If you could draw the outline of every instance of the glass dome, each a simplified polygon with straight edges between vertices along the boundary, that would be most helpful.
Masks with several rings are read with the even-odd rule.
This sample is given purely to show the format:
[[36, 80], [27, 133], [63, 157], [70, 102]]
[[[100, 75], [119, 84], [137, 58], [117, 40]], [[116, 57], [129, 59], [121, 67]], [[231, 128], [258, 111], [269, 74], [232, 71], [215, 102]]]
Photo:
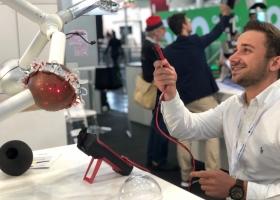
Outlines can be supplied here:
[[162, 198], [163, 198], [161, 189], [159, 185], [154, 179], [149, 176], [145, 175], [133, 175], [126, 180], [122, 186], [119, 192], [118, 200], [132, 200], [130, 199], [137, 200], [162, 200]]

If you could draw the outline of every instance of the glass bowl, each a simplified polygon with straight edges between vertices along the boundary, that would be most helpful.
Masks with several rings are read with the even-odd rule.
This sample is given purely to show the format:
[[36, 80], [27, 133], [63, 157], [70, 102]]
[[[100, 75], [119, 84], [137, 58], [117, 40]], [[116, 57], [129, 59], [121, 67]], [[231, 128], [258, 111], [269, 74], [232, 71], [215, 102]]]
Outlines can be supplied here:
[[122, 186], [119, 192], [118, 200], [162, 200], [162, 198], [163, 198], [161, 189], [158, 183], [151, 177], [147, 175], [133, 175], [126, 180]]

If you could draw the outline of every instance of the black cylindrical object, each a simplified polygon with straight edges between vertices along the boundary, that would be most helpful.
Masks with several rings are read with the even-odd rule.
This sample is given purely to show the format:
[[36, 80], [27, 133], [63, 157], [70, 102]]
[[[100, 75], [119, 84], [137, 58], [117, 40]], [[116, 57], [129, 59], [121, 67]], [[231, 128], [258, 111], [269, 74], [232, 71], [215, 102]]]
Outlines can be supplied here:
[[5, 173], [12, 176], [19, 176], [26, 172], [30, 167], [32, 163], [33, 159], [33, 154], [31, 149], [27, 144], [22, 141], [17, 140], [13, 140], [6, 143], [0, 148], [0, 169]]
[[129, 175], [133, 169], [133, 165], [124, 160], [124, 159], [111, 149], [105, 144], [95, 137], [95, 135], [87, 133], [87, 129], [85, 128], [80, 131], [80, 132], [77, 138], [78, 138], [78, 142], [77, 147], [86, 154], [96, 159], [101, 158], [108, 164], [112, 167], [114, 171], [122, 175]]

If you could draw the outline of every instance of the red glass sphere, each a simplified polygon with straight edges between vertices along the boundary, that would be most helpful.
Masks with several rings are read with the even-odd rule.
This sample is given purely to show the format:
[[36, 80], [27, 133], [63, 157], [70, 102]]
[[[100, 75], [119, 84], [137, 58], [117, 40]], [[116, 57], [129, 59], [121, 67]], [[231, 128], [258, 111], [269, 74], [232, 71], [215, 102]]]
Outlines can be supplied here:
[[71, 106], [76, 100], [76, 94], [74, 88], [63, 78], [53, 73], [49, 72], [42, 71], [38, 71], [30, 75], [25, 81], [26, 86], [27, 85], [31, 92], [35, 101], [36, 105], [41, 108], [48, 111], [56, 111], [71, 107]]

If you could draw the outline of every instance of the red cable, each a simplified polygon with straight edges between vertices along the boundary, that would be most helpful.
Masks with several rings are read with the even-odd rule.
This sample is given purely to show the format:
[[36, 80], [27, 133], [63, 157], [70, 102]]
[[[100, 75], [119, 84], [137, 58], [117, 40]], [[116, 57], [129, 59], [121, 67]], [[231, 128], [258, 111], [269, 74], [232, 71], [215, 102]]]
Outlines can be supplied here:
[[143, 170], [148, 172], [151, 173], [151, 171], [143, 167], [132, 161], [126, 157], [122, 155], [121, 158], [126, 161], [130, 163], [136, 167]]
[[[160, 97], [158, 103], [156, 110], [156, 125], [161, 134], [168, 139], [177, 145], [181, 147], [186, 150], [187, 150], [191, 157], [192, 171], [194, 172], [196, 168], [195, 163], [195, 161], [193, 156], [189, 149], [179, 142], [165, 134], [160, 128], [158, 122], [158, 114], [161, 102], [162, 102], [162, 100], [167, 88], [167, 86], [165, 86], [165, 88]], [[162, 61], [163, 60], [166, 58], [164, 58], [161, 50], [158, 44], [156, 42], [155, 46], [158, 53]], [[191, 191], [191, 186], [192, 180], [193, 178], [191, 177], [189, 181], [189, 185], [188, 189], [190, 193]], [[163, 66], [168, 68], [170, 67], [168, 66]]]

